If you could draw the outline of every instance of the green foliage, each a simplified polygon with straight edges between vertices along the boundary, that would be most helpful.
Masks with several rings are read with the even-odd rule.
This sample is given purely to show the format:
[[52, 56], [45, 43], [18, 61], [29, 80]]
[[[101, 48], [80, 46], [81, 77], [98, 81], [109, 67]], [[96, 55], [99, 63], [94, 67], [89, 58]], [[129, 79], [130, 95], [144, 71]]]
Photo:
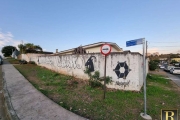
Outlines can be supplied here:
[[114, 81], [112, 81], [112, 77], [107, 76], [106, 79], [106, 84], [110, 84]]
[[159, 75], [155, 75], [147, 74], [147, 79], [149, 82], [153, 82], [157, 84], [168, 85], [170, 85], [170, 80], [166, 79], [163, 77]]
[[[100, 78], [100, 74], [99, 71], [95, 71], [93, 75], [92, 75], [90, 71], [86, 66], [86, 70], [83, 72], [89, 76], [89, 83], [91, 87], [101, 87], [102, 85], [101, 81], [105, 80]], [[106, 79], [106, 84], [108, 84], [112, 83], [112, 77], [107, 76]]]
[[30, 61], [27, 63], [32, 64], [37, 64], [33, 61]]
[[27, 61], [25, 60], [19, 60], [19, 64], [27, 64]]
[[152, 60], [149, 62], [149, 68], [151, 71], [155, 71], [153, 70], [157, 69], [158, 65], [157, 67], [158, 63]]
[[152, 61], [155, 61], [153, 62], [160, 63], [160, 60], [156, 59]]
[[38, 45], [34, 45], [33, 43], [25, 43], [27, 44], [22, 45], [24, 44], [19, 44], [18, 47], [20, 50], [21, 54], [24, 53], [38, 53], [42, 52], [42, 48]]
[[86, 66], [86, 70], [83, 72], [89, 76], [89, 85], [92, 87], [98, 87], [102, 86], [101, 82], [100, 81], [100, 77], [99, 79], [100, 75], [99, 71], [95, 71], [94, 75], [92, 75], [90, 71]]
[[[138, 92], [132, 91], [114, 90], [106, 90], [106, 100], [102, 99], [103, 95], [102, 96], [103, 90], [98, 88], [93, 88], [90, 86], [85, 84], [81, 81], [77, 87], [73, 87], [69, 88], [68, 82], [72, 79], [72, 77], [66, 76], [38, 66], [34, 65], [25, 65], [15, 65], [16, 68], [34, 85], [37, 89], [43, 93], [48, 97], [61, 106], [75, 113], [88, 119], [95, 120], [143, 120], [138, 113], [143, 112], [144, 105], [143, 107], [144, 92]], [[176, 108], [179, 106], [180, 94], [178, 89], [170, 80], [166, 79], [161, 76], [157, 75], [151, 75], [147, 74], [147, 96], [148, 100], [147, 105], [148, 106], [147, 113], [154, 119], [160, 120], [160, 113], [161, 109], [166, 108]]]
[[1, 52], [4, 53], [4, 57], [8, 57], [12, 55], [12, 53], [16, 48], [13, 46], [6, 46], [2, 48]]
[[19, 60], [12, 58], [8, 58], [5, 60], [7, 60], [12, 64], [19, 64]]

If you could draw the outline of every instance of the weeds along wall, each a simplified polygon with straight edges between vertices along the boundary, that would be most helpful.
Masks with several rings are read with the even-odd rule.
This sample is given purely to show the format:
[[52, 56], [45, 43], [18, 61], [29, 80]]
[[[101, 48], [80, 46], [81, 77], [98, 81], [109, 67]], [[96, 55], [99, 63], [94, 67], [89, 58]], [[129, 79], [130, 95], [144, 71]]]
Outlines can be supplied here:
[[[141, 88], [143, 84], [143, 56], [138, 53], [111, 53], [111, 54], [107, 56], [106, 73], [106, 75], [112, 77], [113, 82], [111, 82], [113, 83], [106, 86], [109, 88], [115, 88], [115, 89], [139, 91]], [[90, 54], [80, 55], [72, 55], [52, 56], [40, 56], [28, 55], [28, 59], [35, 62], [37, 65], [42, 66], [60, 73], [73, 76], [79, 78], [84, 79], [88, 79], [88, 78], [87, 74], [83, 73], [87, 66], [92, 73], [92, 74], [96, 71], [100, 71], [100, 77], [104, 77], [104, 64], [105, 58], [102, 54], [98, 53], [88, 53]]]

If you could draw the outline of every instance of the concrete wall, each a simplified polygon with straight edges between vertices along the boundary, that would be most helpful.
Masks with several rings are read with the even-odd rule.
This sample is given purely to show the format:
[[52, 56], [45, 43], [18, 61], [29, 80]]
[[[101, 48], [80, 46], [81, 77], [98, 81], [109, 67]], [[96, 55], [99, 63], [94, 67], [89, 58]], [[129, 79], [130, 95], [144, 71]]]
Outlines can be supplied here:
[[34, 57], [42, 56], [46, 56], [46, 54], [36, 54], [32, 53], [28, 53], [26, 54], [21, 54], [22, 59], [27, 61], [28, 62], [33, 60], [30, 60]]
[[[139, 91], [141, 88], [143, 84], [143, 56], [137, 53], [111, 53], [111, 54], [107, 56], [107, 68], [106, 75], [112, 77], [113, 83], [109, 85], [107, 85], [108, 88], [112, 88], [124, 90], [132, 90]], [[29, 56], [29, 59], [31, 59], [31, 61], [34, 61], [39, 65], [55, 71], [61, 73], [74, 76], [78, 78], [84, 79], [88, 79], [88, 77], [84, 72], [84, 71], [87, 65], [88, 66], [93, 74], [95, 70], [100, 72], [100, 76], [103, 77], [104, 75], [104, 60], [105, 60], [103, 55], [98, 53], [93, 53], [95, 54], [78, 55], [74, 55], [54, 56], [41, 56], [43, 57], [35, 56]], [[128, 74], [127, 75], [127, 76], [124, 75]]]

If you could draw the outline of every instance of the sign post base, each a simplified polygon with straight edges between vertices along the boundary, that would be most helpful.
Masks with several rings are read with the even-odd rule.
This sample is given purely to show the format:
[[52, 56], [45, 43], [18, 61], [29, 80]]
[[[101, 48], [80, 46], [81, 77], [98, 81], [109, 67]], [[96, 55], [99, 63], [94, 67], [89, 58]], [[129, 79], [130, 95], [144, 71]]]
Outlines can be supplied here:
[[148, 115], [143, 113], [140, 113], [140, 116], [145, 120], [152, 120], [151, 116]]

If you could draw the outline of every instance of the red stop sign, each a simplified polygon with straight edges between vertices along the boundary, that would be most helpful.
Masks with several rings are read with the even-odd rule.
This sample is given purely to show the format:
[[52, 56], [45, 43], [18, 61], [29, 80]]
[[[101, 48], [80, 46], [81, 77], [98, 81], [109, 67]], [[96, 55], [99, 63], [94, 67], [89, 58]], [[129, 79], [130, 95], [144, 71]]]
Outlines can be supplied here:
[[107, 55], [110, 54], [112, 48], [111, 47], [109, 44], [105, 44], [103, 45], [102, 45], [100, 50], [103, 55]]

